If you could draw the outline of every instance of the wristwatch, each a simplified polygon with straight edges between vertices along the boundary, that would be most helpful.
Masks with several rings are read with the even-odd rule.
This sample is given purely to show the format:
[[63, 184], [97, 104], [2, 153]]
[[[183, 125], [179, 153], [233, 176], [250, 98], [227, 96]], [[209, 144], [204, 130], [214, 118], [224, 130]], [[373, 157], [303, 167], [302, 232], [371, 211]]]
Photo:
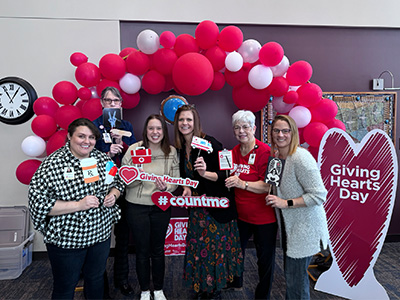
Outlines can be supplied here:
[[247, 190], [247, 189], [249, 185], [247, 181], [245, 183], [245, 189], [243, 190]]
[[290, 199], [288, 201], [287, 199], [288, 207], [288, 208], [293, 207], [293, 201], [294, 200]]

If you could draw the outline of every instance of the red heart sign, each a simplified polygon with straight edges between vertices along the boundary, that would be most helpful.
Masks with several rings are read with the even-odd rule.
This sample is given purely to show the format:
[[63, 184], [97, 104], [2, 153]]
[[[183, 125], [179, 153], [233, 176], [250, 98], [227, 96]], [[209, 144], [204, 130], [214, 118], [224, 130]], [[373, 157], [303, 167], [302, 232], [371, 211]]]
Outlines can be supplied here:
[[172, 194], [168, 192], [154, 192], [151, 197], [152, 200], [154, 204], [164, 211], [168, 209], [171, 205], [169, 200], [172, 196]]
[[135, 180], [138, 176], [139, 172], [137, 168], [136, 167], [126, 166], [122, 166], [119, 171], [120, 176], [123, 181], [128, 185]]
[[[394, 204], [397, 181], [397, 160], [393, 144], [387, 135], [381, 130], [370, 131], [359, 144], [355, 144], [349, 135], [342, 130], [332, 129], [325, 134], [320, 146], [319, 159], [321, 174], [328, 193], [325, 208], [328, 220], [328, 227], [330, 235], [331, 252], [343, 278], [349, 288], [355, 287], [362, 281], [368, 270], [372, 269], [382, 247], [388, 228]], [[335, 285], [330, 280], [329, 285]]]

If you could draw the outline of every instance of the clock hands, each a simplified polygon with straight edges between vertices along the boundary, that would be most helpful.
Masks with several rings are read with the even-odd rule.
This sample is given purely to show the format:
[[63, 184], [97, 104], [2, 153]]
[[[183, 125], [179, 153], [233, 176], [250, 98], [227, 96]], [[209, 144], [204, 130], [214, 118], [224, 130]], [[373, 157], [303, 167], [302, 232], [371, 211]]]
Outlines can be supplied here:
[[13, 96], [10, 100], [9, 104], [13, 103], [13, 100], [18, 93], [20, 89], [20, 88], [19, 86], [16, 92], [15, 92]]

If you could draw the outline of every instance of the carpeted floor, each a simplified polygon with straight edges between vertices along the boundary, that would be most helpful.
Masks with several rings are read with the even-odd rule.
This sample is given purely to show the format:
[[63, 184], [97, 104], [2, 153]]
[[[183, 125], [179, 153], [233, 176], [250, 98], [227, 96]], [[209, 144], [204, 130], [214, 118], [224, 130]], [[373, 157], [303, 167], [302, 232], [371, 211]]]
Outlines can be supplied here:
[[[27, 268], [19, 278], [14, 280], [0, 280], [0, 299], [50, 299], [52, 287], [52, 276], [49, 261], [46, 259], [39, 259], [33, 261], [31, 265]], [[375, 274], [377, 279], [386, 290], [391, 299], [400, 299], [400, 243], [385, 243], [380, 256], [375, 265]], [[167, 265], [164, 291], [168, 299], [191, 299], [191, 292], [184, 285], [182, 278], [183, 256], [177, 256], [173, 257], [167, 257]], [[244, 286], [243, 290], [238, 292], [232, 291], [222, 293], [223, 299], [254, 299], [254, 291], [258, 280], [257, 269], [257, 264], [255, 254], [255, 249], [247, 249], [246, 253]], [[114, 299], [139, 299], [139, 288], [134, 269], [135, 265], [135, 254], [130, 254], [130, 282], [135, 291], [135, 295], [127, 297], [122, 295], [118, 290], [114, 289], [112, 280], [113, 276], [113, 257], [109, 258], [107, 269], [110, 283], [110, 296]], [[285, 299], [285, 282], [282, 267], [282, 251], [278, 248], [276, 260], [276, 265], [271, 299]], [[311, 299], [342, 299], [342, 298], [312, 290], [311, 291]], [[83, 292], [75, 292], [75, 299], [84, 299]], [[311, 286], [315, 285], [312, 281]]]

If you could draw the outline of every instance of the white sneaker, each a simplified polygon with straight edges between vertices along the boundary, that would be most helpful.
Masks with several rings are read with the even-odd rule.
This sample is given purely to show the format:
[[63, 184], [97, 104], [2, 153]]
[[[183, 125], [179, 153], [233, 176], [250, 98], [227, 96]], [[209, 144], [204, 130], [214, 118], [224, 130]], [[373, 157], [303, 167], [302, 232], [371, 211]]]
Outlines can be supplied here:
[[149, 290], [147, 291], [142, 291], [141, 293], [140, 300], [150, 300], [152, 299], [150, 291]]
[[164, 290], [156, 290], [158, 291], [154, 291], [154, 300], [167, 300], [167, 299], [164, 294], [163, 291]]

